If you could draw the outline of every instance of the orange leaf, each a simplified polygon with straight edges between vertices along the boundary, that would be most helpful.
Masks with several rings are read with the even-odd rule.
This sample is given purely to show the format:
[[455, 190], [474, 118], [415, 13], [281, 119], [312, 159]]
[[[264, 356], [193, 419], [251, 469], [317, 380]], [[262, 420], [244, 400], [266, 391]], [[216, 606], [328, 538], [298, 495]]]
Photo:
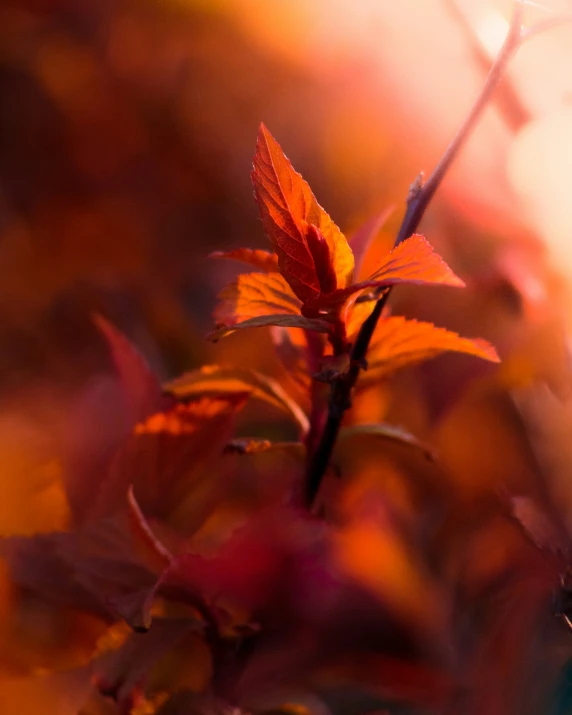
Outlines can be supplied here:
[[239, 275], [237, 280], [222, 290], [218, 297], [219, 301], [214, 312], [215, 321], [229, 327], [249, 319], [272, 315], [300, 315], [301, 304], [291, 290], [284, 278], [279, 274], [271, 274], [252, 273]]
[[408, 320], [400, 316], [381, 319], [374, 334], [373, 340], [367, 355], [368, 369], [364, 376], [365, 381], [375, 380], [402, 367], [432, 358], [446, 351], [464, 353], [493, 362], [499, 362], [499, 358], [493, 346], [484, 340], [463, 338], [451, 331], [436, 327], [430, 323]]
[[425, 285], [426, 284], [439, 284], [454, 287], [464, 287], [465, 283], [453, 273], [449, 267], [421, 235], [413, 235], [390, 252], [377, 269], [368, 279], [348, 286], [344, 289], [339, 289], [329, 295], [322, 296], [310, 301], [306, 301], [305, 314], [311, 314], [326, 311], [332, 312], [340, 308], [349, 297], [368, 288], [382, 288], [404, 283]]
[[423, 236], [415, 234], [391, 251], [379, 267], [368, 279], [378, 281], [386, 285], [402, 283], [432, 284], [436, 283], [456, 287], [465, 287], [465, 283], [453, 273], [451, 269], [433, 249]]
[[[117, 454], [110, 468], [108, 476], [102, 487], [92, 516], [99, 516], [111, 513], [124, 504], [131, 485], [138, 504], [146, 516], [168, 516], [173, 508], [179, 504], [201, 475], [201, 467], [220, 454], [224, 445], [231, 438], [235, 414], [244, 406], [248, 397], [247, 391], [228, 395], [201, 399], [186, 405], [178, 405], [172, 410], [155, 414], [135, 427], [134, 432]], [[201, 519], [201, 505], [197, 504], [197, 517]]]
[[303, 330], [296, 328], [286, 328], [277, 326], [272, 329], [271, 334], [276, 354], [283, 366], [289, 378], [290, 378], [301, 387], [304, 395], [306, 395], [309, 385], [309, 374], [308, 357], [309, 349], [306, 335]]
[[267, 273], [279, 273], [278, 258], [276, 254], [271, 252], [257, 249], [241, 248], [229, 251], [216, 251], [211, 253], [208, 257], [217, 259], [224, 258], [242, 262]]
[[287, 394], [276, 381], [256, 371], [232, 366], [208, 365], [199, 369], [182, 375], [164, 385], [164, 389], [179, 400], [183, 400], [207, 395], [211, 396], [241, 393], [247, 392], [253, 397], [266, 402], [294, 417], [303, 432], [308, 431], [308, 419], [298, 404], [291, 398]]
[[257, 327], [278, 326], [300, 328], [320, 332], [329, 332], [331, 325], [324, 320], [309, 318], [299, 315], [268, 315], [249, 319], [241, 323], [235, 324], [229, 327], [224, 324], [220, 325], [207, 335], [209, 339], [215, 341], [231, 333], [236, 329]]
[[344, 288], [350, 284], [353, 276], [354, 262], [353, 255], [343, 234], [317, 202], [309, 186], [295, 170], [265, 126], [261, 125], [258, 136], [252, 178], [265, 232], [276, 250], [280, 270], [297, 296], [303, 301], [315, 299], [323, 292], [319, 274], [327, 269], [324, 265], [316, 266], [315, 257], [308, 243], [308, 228], [313, 225], [321, 232], [329, 248], [329, 261], [335, 275], [337, 288]]

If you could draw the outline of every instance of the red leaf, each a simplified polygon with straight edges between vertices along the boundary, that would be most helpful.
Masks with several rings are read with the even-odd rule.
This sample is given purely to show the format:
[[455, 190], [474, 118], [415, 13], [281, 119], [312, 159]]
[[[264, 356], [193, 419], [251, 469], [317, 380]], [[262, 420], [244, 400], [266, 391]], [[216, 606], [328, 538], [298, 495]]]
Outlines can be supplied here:
[[[185, 405], [179, 405], [167, 412], [157, 413], [135, 427], [133, 434], [122, 447], [114, 459], [93, 510], [92, 516], [108, 514], [121, 507], [131, 486], [138, 503], [146, 516], [168, 517], [176, 508], [181, 506], [192, 488], [200, 485], [205, 476], [203, 472], [205, 465], [221, 453], [223, 446], [231, 437], [236, 413], [245, 405], [249, 392], [242, 392], [198, 400]], [[197, 499], [191, 514], [187, 514], [187, 528], [191, 530], [206, 517], [211, 506], [214, 492], [218, 493], [219, 483], [210, 473], [212, 489], [203, 495], [204, 499]]]
[[131, 622], [134, 614], [138, 617], [139, 605], [153, 586], [160, 571], [155, 556], [148, 561], [149, 550], [146, 544], [140, 542], [140, 532], [133, 529], [131, 519], [123, 508], [112, 516], [93, 522], [78, 530], [24, 538], [7, 539], [2, 542], [2, 553], [10, 566], [12, 577], [16, 583], [50, 600], [81, 609], [107, 619], [122, 617]]
[[311, 225], [307, 227], [306, 236], [308, 247], [312, 255], [313, 260], [320, 287], [321, 294], [329, 294], [336, 290], [337, 286], [337, 277], [333, 265], [329, 247], [327, 242], [320, 230], [315, 226]]
[[131, 423], [143, 419], [160, 408], [162, 403], [162, 392], [160, 382], [149, 366], [147, 362], [130, 341], [113, 325], [100, 315], [96, 314], [92, 317], [96, 325], [108, 343], [124, 395]]
[[266, 128], [261, 124], [258, 137], [252, 178], [265, 232], [276, 250], [280, 270], [297, 296], [304, 301], [317, 298], [322, 292], [319, 275], [307, 239], [308, 227], [312, 225], [318, 228], [328, 244], [331, 256], [331, 263], [338, 287], [345, 288], [352, 280], [354, 264], [353, 256], [344, 236], [328, 215], [318, 204], [309, 186], [294, 169]]
[[224, 252], [220, 251], [213, 252], [207, 257], [217, 259], [224, 258], [238, 261], [249, 265], [266, 273], [279, 273], [278, 258], [276, 254], [271, 252], [257, 249], [241, 248], [233, 250]]
[[305, 560], [310, 553], [312, 557], [324, 547], [323, 536], [327, 530], [322, 524], [295, 510], [279, 506], [260, 511], [242, 526], [234, 531], [211, 557], [193, 553], [184, 553], [174, 559], [164, 572], [155, 589], [158, 594], [172, 589], [193, 594], [199, 594], [208, 602], [220, 598], [250, 610], [266, 606], [271, 609], [289, 587], [302, 590], [302, 584], [293, 585], [291, 568], [297, 560]]
[[362, 378], [362, 383], [374, 381], [402, 367], [432, 358], [447, 351], [469, 354], [493, 362], [499, 362], [499, 358], [493, 346], [484, 340], [464, 338], [451, 331], [436, 327], [430, 323], [408, 320], [400, 316], [380, 319], [367, 355], [368, 367]]

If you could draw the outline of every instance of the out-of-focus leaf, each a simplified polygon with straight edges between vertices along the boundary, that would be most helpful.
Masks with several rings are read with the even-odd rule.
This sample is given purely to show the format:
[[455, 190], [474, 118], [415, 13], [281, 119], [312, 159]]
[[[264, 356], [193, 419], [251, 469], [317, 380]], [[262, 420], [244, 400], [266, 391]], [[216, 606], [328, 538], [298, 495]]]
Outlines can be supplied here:
[[529, 497], [517, 496], [510, 499], [511, 516], [518, 522], [525, 534], [539, 549], [554, 553], [560, 556], [564, 555], [570, 550], [564, 535], [558, 525], [550, 517], [548, 513], [541, 508], [539, 504]]
[[308, 226], [317, 228], [327, 243], [331, 265], [335, 274], [337, 287], [344, 288], [352, 281], [354, 265], [353, 255], [343, 234], [317, 202], [309, 186], [294, 169], [266, 128], [261, 124], [258, 137], [252, 178], [265, 232], [275, 248], [281, 272], [297, 296], [303, 301], [315, 299], [323, 292], [315, 256], [308, 242]]
[[145, 418], [160, 408], [162, 396], [160, 381], [153, 372], [144, 358], [126, 336], [108, 321], [100, 315], [97, 314], [92, 318], [107, 342], [116, 368], [131, 421], [135, 422]]
[[236, 329], [275, 326], [300, 328], [317, 332], [329, 332], [331, 328], [330, 324], [326, 321], [315, 318], [307, 318], [301, 315], [288, 315], [281, 314], [277, 315], [270, 315], [248, 319], [240, 323], [235, 324], [230, 327], [223, 325], [210, 332], [207, 337], [211, 340], [216, 341], [230, 334]]
[[[356, 581], [379, 599], [402, 623], [406, 623], [421, 636], [436, 638], [443, 633], [441, 595], [429, 576], [415, 558], [382, 509], [373, 515], [365, 514], [351, 522], [335, 536], [335, 557], [338, 567], [348, 578]], [[376, 505], [368, 505], [369, 510]]]
[[367, 354], [368, 369], [362, 376], [362, 384], [377, 380], [400, 368], [426, 360], [448, 351], [468, 354], [492, 362], [499, 362], [499, 358], [494, 347], [484, 340], [464, 338], [451, 331], [437, 327], [430, 323], [408, 320], [400, 316], [393, 316], [382, 319], [378, 322], [370, 348]]
[[38, 713], [45, 715], [77, 715], [83, 711], [83, 707], [88, 698], [91, 686], [88, 670], [83, 668], [68, 671], [45, 673], [39, 673], [29, 677], [24, 677], [20, 675], [3, 673], [0, 677], [0, 712], [10, 715], [31, 715]]
[[[307, 339], [307, 335], [301, 328], [289, 328], [274, 326], [271, 330], [272, 341], [277, 355], [285, 369], [285, 377], [291, 381], [302, 398], [307, 399], [309, 392], [310, 381], [308, 360], [310, 356], [310, 351]], [[316, 336], [318, 340], [322, 340], [322, 336]]]
[[248, 392], [253, 397], [264, 401], [293, 416], [303, 432], [308, 430], [308, 419], [300, 407], [282, 388], [278, 382], [258, 372], [244, 368], [239, 368], [231, 366], [207, 365], [197, 370], [185, 374], [165, 384], [164, 389], [179, 400], [184, 400], [204, 395], [214, 396]]
[[63, 482], [62, 465], [56, 460], [42, 460], [41, 456], [27, 453], [17, 445], [4, 445], [0, 457], [0, 467], [3, 473], [0, 482], [0, 536], [30, 535], [36, 533], [55, 531], [67, 527], [70, 520], [70, 508]]
[[[324, 527], [304, 513], [280, 505], [261, 510], [233, 532], [213, 555], [186, 552], [176, 556], [165, 570], [142, 605], [147, 613], [154, 594], [177, 592], [183, 599], [185, 593], [193, 600], [198, 595], [208, 603], [215, 603], [219, 599], [236, 607], [247, 610], [280, 608], [280, 599], [291, 589], [295, 589], [300, 599], [307, 585], [300, 581], [296, 584], [296, 569], [303, 571], [309, 568], [308, 559], [319, 558], [316, 554], [323, 541]], [[318, 560], [308, 575], [311, 582], [318, 569]]]
[[[414, 704], [422, 711], [429, 710], [441, 712], [450, 704], [456, 686], [453, 675], [445, 669], [440, 670], [432, 664], [377, 654], [363, 658], [345, 658], [337, 670], [341, 680], [354, 684], [353, 693], [343, 698], [344, 692], [334, 686], [328, 701], [332, 703], [348, 701], [349, 708], [342, 709], [347, 713], [359, 712], [374, 715], [388, 715], [394, 712], [412, 712], [408, 706], [405, 710], [395, 708], [396, 701], [400, 703]], [[368, 708], [363, 706], [368, 700], [373, 701]], [[382, 702], [374, 702], [381, 697]]]
[[303, 457], [305, 453], [305, 448], [302, 442], [272, 442], [268, 440], [247, 438], [231, 440], [224, 448], [224, 453], [230, 454], [247, 455], [273, 451], [283, 451], [294, 455], [298, 457]]
[[75, 531], [6, 539], [1, 543], [2, 554], [6, 559], [15, 582], [35, 593], [73, 608], [80, 608], [108, 619], [125, 618], [133, 627], [137, 627], [141, 601], [145, 599], [165, 565], [150, 548], [148, 538], [142, 538], [140, 528], [134, 528], [133, 517], [124, 509], [108, 517], [94, 521]]
[[355, 275], [359, 277], [361, 267], [369, 248], [384, 224], [393, 212], [394, 208], [389, 207], [377, 215], [372, 217], [353, 233], [349, 239], [349, 244], [353, 253], [355, 262]]
[[353, 302], [349, 301], [346, 307], [344, 321], [346, 333], [350, 338], [355, 336], [363, 323], [371, 313], [375, 305], [375, 299], [372, 294], [373, 299], [361, 302]]
[[367, 437], [401, 443], [415, 448], [421, 450], [428, 459], [432, 460], [436, 460], [436, 452], [428, 445], [419, 440], [413, 435], [401, 427], [384, 423], [375, 423], [373, 424], [358, 424], [345, 427], [340, 430], [339, 439], [341, 444], [346, 441]]
[[234, 260], [249, 265], [266, 273], [279, 273], [278, 258], [275, 253], [259, 249], [240, 248], [229, 251], [216, 251], [211, 253], [208, 257], [218, 259], [222, 258]]
[[138, 693], [143, 689], [150, 671], [157, 662], [191, 632], [201, 630], [202, 624], [200, 620], [193, 621], [189, 618], [155, 618], [145, 633], [132, 633], [116, 648], [109, 648], [109, 635], [100, 640], [100, 648], [105, 651], [95, 662], [93, 679], [96, 686], [102, 694], [114, 699], [122, 709], [133, 707]]
[[[102, 485], [92, 516], [112, 513], [125, 503], [126, 496], [131, 485], [138, 504], [146, 515], [166, 518], [172, 509], [179, 505], [188, 491], [201, 474], [200, 468], [220, 453], [223, 446], [231, 436], [235, 416], [248, 400], [248, 392], [244, 391], [213, 397], [205, 397], [187, 404], [180, 404], [170, 411], [158, 413], [137, 425], [132, 435], [121, 448], [113, 461], [107, 478]], [[197, 503], [196, 519], [203, 519], [202, 505]], [[212, 484], [213, 490], [217, 482], [213, 478]]]

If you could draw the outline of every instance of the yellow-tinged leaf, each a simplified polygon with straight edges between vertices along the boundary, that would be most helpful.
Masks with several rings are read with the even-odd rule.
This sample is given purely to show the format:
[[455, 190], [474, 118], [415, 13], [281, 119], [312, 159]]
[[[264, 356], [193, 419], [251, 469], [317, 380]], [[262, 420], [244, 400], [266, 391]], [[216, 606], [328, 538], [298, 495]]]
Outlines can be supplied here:
[[364, 383], [376, 380], [400, 368], [426, 360], [448, 351], [463, 353], [493, 362], [499, 362], [499, 358], [494, 347], [484, 340], [464, 338], [451, 331], [437, 327], [430, 323], [406, 319], [400, 316], [392, 316], [380, 320], [374, 334], [373, 340], [367, 355], [368, 369], [362, 376]]
[[238, 276], [237, 280], [222, 290], [218, 297], [219, 301], [214, 312], [215, 322], [229, 327], [247, 320], [264, 316], [281, 315], [300, 315], [301, 303], [292, 292], [285, 280], [280, 274], [249, 273]]
[[298, 404], [292, 400], [276, 381], [256, 371], [232, 366], [209, 365], [185, 374], [165, 384], [164, 389], [170, 394], [179, 399], [183, 400], [204, 395], [224, 395], [247, 392], [253, 397], [264, 401], [283, 411], [292, 415], [304, 433], [308, 430], [308, 419]]
[[352, 252], [343, 234], [316, 200], [309, 186], [295, 170], [265, 126], [261, 125], [258, 136], [252, 178], [265, 232], [277, 253], [280, 270], [297, 296], [303, 301], [315, 299], [321, 294], [320, 269], [325, 267], [316, 266], [315, 257], [308, 243], [308, 226], [315, 226], [328, 244], [330, 264], [335, 274], [338, 288], [346, 288], [353, 280], [354, 260]]
[[359, 330], [364, 322], [371, 313], [375, 305], [375, 300], [369, 300], [367, 301], [350, 303], [347, 307], [344, 320], [347, 336], [351, 339]]
[[267, 273], [279, 273], [278, 258], [276, 253], [258, 249], [242, 248], [229, 251], [216, 251], [211, 253], [208, 257], [218, 259], [222, 258], [229, 259], [244, 263]]

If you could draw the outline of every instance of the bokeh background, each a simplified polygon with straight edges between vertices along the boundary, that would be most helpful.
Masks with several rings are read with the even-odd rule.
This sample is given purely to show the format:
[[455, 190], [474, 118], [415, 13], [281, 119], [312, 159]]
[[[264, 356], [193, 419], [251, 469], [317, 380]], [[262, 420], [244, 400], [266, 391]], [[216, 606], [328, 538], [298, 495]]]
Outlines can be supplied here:
[[[109, 353], [91, 318], [98, 311], [126, 332], [164, 379], [208, 362], [234, 362], [281, 377], [268, 332], [236, 334], [214, 346], [205, 340], [217, 292], [236, 274], [236, 265], [206, 260], [211, 251], [241, 246], [266, 247], [249, 179], [258, 125], [263, 121], [346, 236], [376, 214], [394, 208], [367, 259], [372, 262], [392, 245], [410, 183], [422, 171], [429, 173], [468, 110], [503, 39], [513, 3], [496, 0], [2, 0], [0, 14], [0, 534], [8, 536], [65, 527], [69, 512], [59, 466], [63, 451], [80, 438], [72, 429], [87, 400], [93, 401], [112, 432], [115, 419]], [[445, 357], [399, 375], [393, 385], [368, 391], [357, 402], [353, 420], [387, 420], [402, 424], [440, 449], [441, 462], [431, 498], [449, 506], [436, 518], [422, 496], [404, 498], [400, 474], [411, 466], [387, 468], [386, 488], [433, 525], [433, 547], [445, 553], [443, 571], [458, 574], [468, 552], [449, 547], [470, 522], [471, 576], [464, 585], [468, 600], [479, 597], [490, 575], [501, 572], [522, 540], [503, 520], [489, 520], [491, 505], [503, 489], [557, 500], [564, 523], [572, 519], [569, 386], [569, 332], [572, 315], [572, 24], [563, 23], [530, 40], [519, 52], [481, 122], [446, 179], [423, 222], [422, 232], [468, 284], [465, 293], [394, 291], [393, 310], [492, 341], [504, 361], [499, 369], [477, 365], [469, 358]], [[79, 712], [85, 693], [62, 667], [88, 649], [98, 628], [89, 621], [54, 614], [39, 598], [13, 616], [22, 596], [5, 572], [0, 599], [0, 712]], [[572, 10], [567, 0], [546, 0], [525, 10], [528, 27]], [[246, 411], [244, 431], [280, 434], [283, 426], [274, 416]], [[370, 486], [379, 463], [372, 454], [362, 478]]]

